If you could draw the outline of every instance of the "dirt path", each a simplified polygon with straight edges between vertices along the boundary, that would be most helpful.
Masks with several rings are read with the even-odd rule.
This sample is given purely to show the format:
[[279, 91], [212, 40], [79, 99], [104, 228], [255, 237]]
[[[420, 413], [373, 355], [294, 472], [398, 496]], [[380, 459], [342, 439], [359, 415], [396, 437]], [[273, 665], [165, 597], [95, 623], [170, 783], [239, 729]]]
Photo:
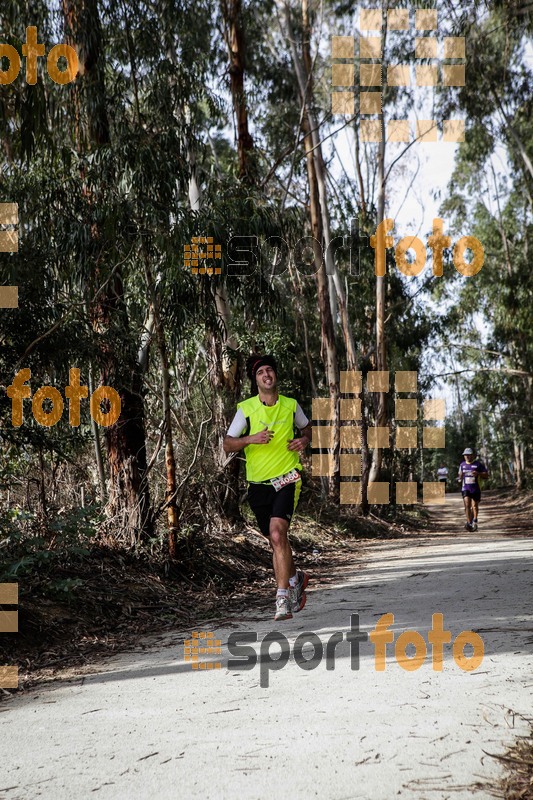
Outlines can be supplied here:
[[[184, 659], [183, 641], [191, 632], [177, 632], [142, 653], [120, 655], [75, 681], [59, 681], [10, 700], [2, 708], [2, 756], [0, 768], [0, 799], [25, 800], [36, 798], [83, 800], [98, 791], [98, 798], [236, 798], [319, 797], [328, 800], [390, 800], [395, 797], [423, 800], [472, 797], [470, 787], [498, 775], [501, 767], [484, 752], [495, 753], [527, 728], [518, 714], [531, 715], [533, 688], [533, 577], [532, 538], [502, 535], [514, 522], [502, 503], [483, 504], [478, 534], [466, 533], [460, 526], [461, 497], [451, 495], [446, 505], [435, 509], [436, 531], [403, 539], [366, 542], [362, 562], [354, 565], [337, 585], [310, 591], [307, 608], [292, 620], [277, 624], [257, 611], [214, 631], [222, 643], [221, 656], [199, 656], [205, 662], [221, 662], [221, 669], [194, 671]], [[411, 629], [420, 632], [426, 641], [433, 613], [442, 613], [453, 640], [464, 630], [475, 630], [484, 640], [484, 658], [478, 669], [468, 673], [457, 666], [450, 645], [445, 645], [442, 672], [432, 670], [430, 646], [425, 661], [417, 671], [406, 671], [395, 661], [394, 644], [388, 644], [385, 671], [375, 671], [374, 644], [361, 641], [359, 670], [354, 668], [347, 636], [351, 615], [359, 614], [361, 632], [370, 632], [384, 613], [394, 613], [393, 635]], [[293, 643], [301, 632], [315, 632], [324, 646], [335, 631], [344, 636], [326, 670], [325, 658], [311, 670], [302, 669], [295, 660]], [[258, 634], [253, 649], [264, 657], [251, 670], [228, 669], [228, 636], [244, 630]], [[271, 669], [265, 636], [276, 629], [289, 641], [290, 657], [282, 670]], [[275, 659], [281, 649], [272, 643], [269, 654]], [[309, 659], [314, 648], [309, 643], [302, 652]]]

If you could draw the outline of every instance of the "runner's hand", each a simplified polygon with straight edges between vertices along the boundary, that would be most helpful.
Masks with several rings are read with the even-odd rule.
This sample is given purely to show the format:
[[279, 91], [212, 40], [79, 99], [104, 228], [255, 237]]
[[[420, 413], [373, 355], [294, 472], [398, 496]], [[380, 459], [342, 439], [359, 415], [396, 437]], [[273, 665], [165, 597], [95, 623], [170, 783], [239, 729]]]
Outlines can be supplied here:
[[303, 452], [309, 441], [306, 436], [301, 438], [296, 438], [289, 441], [287, 447], [288, 450]]
[[266, 426], [264, 430], [249, 437], [251, 444], [268, 444], [274, 435], [274, 432], [272, 432]]

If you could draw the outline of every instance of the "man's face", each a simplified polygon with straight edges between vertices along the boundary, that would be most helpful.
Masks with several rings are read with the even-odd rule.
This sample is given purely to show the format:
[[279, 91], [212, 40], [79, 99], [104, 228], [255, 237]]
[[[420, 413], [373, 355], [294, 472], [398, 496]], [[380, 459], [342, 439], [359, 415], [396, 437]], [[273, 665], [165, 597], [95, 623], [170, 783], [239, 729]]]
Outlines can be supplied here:
[[261, 390], [268, 390], [275, 389], [277, 385], [276, 372], [269, 366], [262, 366], [258, 368], [255, 376], [258, 387]]
[[473, 454], [465, 454], [464, 457], [467, 463], [472, 463], [474, 459], [474, 458]]

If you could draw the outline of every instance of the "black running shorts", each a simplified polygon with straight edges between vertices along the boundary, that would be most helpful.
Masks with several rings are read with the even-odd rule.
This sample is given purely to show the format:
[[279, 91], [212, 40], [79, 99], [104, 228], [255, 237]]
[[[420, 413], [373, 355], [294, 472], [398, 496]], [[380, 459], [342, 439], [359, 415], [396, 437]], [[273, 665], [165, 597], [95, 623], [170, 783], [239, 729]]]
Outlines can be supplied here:
[[258, 484], [250, 483], [248, 489], [248, 501], [261, 531], [265, 536], [269, 536], [270, 517], [276, 517], [284, 519], [290, 522], [298, 502], [301, 486], [301, 480], [283, 487], [278, 493], [271, 484]]
[[481, 492], [479, 488], [477, 488], [475, 492], [463, 491], [462, 492], [463, 499], [465, 497], [469, 497], [474, 500], [478, 502], [480, 502], [481, 496]]

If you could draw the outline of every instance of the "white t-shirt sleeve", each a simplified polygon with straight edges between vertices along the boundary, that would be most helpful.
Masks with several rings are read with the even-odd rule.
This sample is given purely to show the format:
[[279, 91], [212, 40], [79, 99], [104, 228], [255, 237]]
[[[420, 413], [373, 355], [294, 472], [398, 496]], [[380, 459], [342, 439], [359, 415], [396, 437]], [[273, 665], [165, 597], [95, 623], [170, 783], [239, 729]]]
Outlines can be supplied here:
[[238, 438], [243, 434], [247, 426], [246, 419], [242, 410], [238, 409], [233, 419], [227, 432], [228, 437], [229, 436]]
[[299, 404], [297, 403], [294, 420], [296, 428], [300, 430], [304, 429], [309, 423], [309, 421]]

